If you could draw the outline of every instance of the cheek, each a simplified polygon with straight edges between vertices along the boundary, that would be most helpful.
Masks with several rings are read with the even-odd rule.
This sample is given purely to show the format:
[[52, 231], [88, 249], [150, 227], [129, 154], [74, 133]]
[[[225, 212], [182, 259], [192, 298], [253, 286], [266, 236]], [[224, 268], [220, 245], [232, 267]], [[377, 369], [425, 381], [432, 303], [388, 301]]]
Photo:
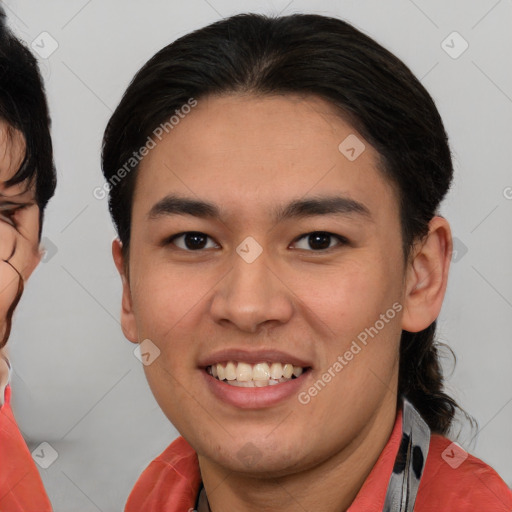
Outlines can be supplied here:
[[[329, 269], [314, 269], [301, 275], [299, 279], [295, 277], [295, 284], [290, 287], [310, 311], [314, 312], [316, 317], [324, 323], [326, 330], [332, 334], [346, 336], [373, 324], [400, 296], [398, 283], [400, 279], [391, 272], [383, 262], [373, 260], [361, 254], [359, 258], [354, 258]], [[288, 279], [292, 281], [291, 274]]]
[[368, 257], [362, 254], [327, 275], [311, 275], [301, 282], [297, 294], [305, 304], [303, 311], [315, 325], [316, 331], [325, 333], [324, 341], [317, 352], [320, 362], [319, 379], [326, 371], [331, 373], [325, 376], [329, 383], [325, 391], [321, 384], [316, 387], [322, 389], [322, 396], [311, 409], [318, 407], [317, 413], [321, 414], [324, 405], [338, 403], [357, 408], [363, 389], [369, 396], [378, 397], [383, 391], [383, 381], [389, 386], [395, 370], [401, 329], [400, 275], [388, 260], [376, 259], [368, 251]]
[[[309, 286], [304, 285], [305, 303], [315, 314], [310, 317], [320, 319], [317, 324], [329, 327], [325, 330], [328, 334], [318, 352], [321, 362], [314, 381], [301, 397], [301, 407], [307, 410], [316, 425], [336, 424], [339, 429], [336, 435], [355, 433], [364, 426], [364, 420], [385, 400], [393, 394], [397, 372], [398, 352], [401, 329], [400, 320], [401, 311], [399, 278], [385, 270], [385, 265], [361, 265], [354, 265], [330, 279], [308, 281]], [[318, 285], [318, 293], [311, 293], [312, 285]], [[351, 411], [349, 419], [346, 411]]]
[[137, 267], [134, 266], [132, 289], [133, 304], [140, 330], [148, 328], [155, 331], [172, 327], [183, 313], [190, 301], [190, 296], [194, 295], [193, 274], [187, 280], [183, 274], [175, 269], [171, 272], [166, 266], [156, 264], [148, 258], [145, 260], [141, 260]]
[[[191, 267], [182, 269], [174, 268], [170, 270], [169, 265], [147, 264], [148, 270], [142, 273], [138, 273], [141, 277], [132, 284], [132, 292], [133, 304], [139, 339], [149, 339], [158, 346], [162, 353], [162, 358], [168, 366], [176, 371], [182, 372], [188, 369], [187, 361], [192, 360], [193, 356], [193, 337], [200, 327], [201, 320], [207, 312], [204, 300], [208, 300], [208, 294], [218, 281], [218, 277], [205, 273], [194, 272]], [[173, 354], [179, 354], [179, 358], [169, 356]]]

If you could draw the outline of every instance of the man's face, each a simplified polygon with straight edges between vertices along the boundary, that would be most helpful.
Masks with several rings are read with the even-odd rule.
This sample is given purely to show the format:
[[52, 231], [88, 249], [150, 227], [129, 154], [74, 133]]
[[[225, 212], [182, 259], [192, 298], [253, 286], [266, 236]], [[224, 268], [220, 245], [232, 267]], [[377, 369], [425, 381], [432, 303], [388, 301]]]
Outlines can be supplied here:
[[4, 337], [6, 315], [17, 294], [20, 276], [26, 281], [41, 259], [38, 249], [39, 217], [39, 208], [35, 200], [35, 189], [26, 182], [6, 187], [5, 182], [15, 175], [25, 157], [25, 142], [21, 133], [13, 129], [4, 121], [0, 120], [0, 339]]
[[[228, 96], [203, 99], [144, 159], [139, 169], [133, 201], [128, 286], [125, 281], [123, 331], [131, 341], [150, 340], [161, 352], [145, 369], [148, 382], [162, 410], [201, 457], [236, 471], [262, 471], [266, 476], [289, 473], [315, 465], [338, 453], [365, 432], [385, 409], [395, 412], [404, 270], [398, 204], [394, 189], [377, 168], [377, 152], [323, 101], [317, 98]], [[220, 217], [201, 215], [200, 208], [184, 213], [166, 197], [172, 195], [210, 203], [218, 208]], [[338, 213], [311, 203], [286, 211], [291, 202], [343, 197]], [[285, 374], [291, 363], [299, 377], [269, 385], [266, 371]], [[235, 362], [225, 370], [238, 378], [229, 384], [210, 375], [212, 364], [220, 374], [228, 361]]]

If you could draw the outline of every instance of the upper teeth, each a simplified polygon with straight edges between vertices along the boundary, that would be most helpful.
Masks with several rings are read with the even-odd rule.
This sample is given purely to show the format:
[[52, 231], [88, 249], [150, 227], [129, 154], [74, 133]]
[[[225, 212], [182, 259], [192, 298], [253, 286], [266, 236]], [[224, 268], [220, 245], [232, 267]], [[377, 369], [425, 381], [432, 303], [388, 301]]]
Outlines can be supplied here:
[[229, 361], [230, 362], [213, 364], [207, 368], [208, 373], [220, 380], [247, 382], [252, 380], [257, 381], [261, 381], [278, 380], [282, 378], [289, 379], [293, 376], [298, 377], [302, 374], [303, 368], [288, 363], [284, 364], [277, 362], [268, 363], [262, 362], [255, 364], [251, 364], [243, 362], [239, 362]]

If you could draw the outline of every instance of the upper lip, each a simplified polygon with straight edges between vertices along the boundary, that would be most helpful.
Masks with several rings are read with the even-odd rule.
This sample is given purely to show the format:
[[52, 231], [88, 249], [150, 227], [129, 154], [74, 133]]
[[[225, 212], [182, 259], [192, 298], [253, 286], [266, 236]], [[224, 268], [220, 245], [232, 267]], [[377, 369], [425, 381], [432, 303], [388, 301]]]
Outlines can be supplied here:
[[274, 349], [260, 349], [256, 350], [240, 349], [223, 349], [208, 355], [200, 359], [198, 366], [204, 368], [213, 364], [231, 361], [244, 362], [252, 364], [263, 362], [275, 362], [286, 363], [305, 368], [312, 366], [312, 363], [286, 352]]

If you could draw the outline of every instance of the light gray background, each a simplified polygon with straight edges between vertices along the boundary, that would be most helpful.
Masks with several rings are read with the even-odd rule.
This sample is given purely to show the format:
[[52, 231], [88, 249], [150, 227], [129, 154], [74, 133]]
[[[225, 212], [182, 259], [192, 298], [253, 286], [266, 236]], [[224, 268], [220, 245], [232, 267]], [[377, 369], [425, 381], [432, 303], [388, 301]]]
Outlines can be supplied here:
[[[46, 441], [59, 453], [51, 467], [39, 470], [56, 512], [120, 511], [138, 475], [177, 435], [155, 402], [145, 380], [141, 365], [133, 354], [134, 346], [124, 339], [118, 322], [121, 289], [109, 249], [115, 235], [105, 201], [93, 198], [93, 189], [103, 184], [100, 168], [100, 143], [105, 124], [135, 72], [155, 52], [179, 36], [228, 15], [245, 11], [272, 13], [314, 12], [345, 18], [402, 58], [435, 98], [450, 137], [456, 168], [455, 184], [443, 206], [460, 250], [452, 266], [448, 290], [439, 325], [439, 337], [454, 349], [459, 359], [454, 371], [448, 366], [448, 390], [481, 424], [477, 436], [463, 430], [459, 443], [495, 468], [510, 486], [512, 481], [512, 198], [512, 84], [510, 57], [512, 53], [512, 4], [511, 0], [453, 1], [400, 0], [384, 1], [261, 1], [207, 0], [130, 2], [121, 0], [7, 1], [6, 9], [15, 33], [30, 43], [46, 30], [60, 46], [48, 59], [39, 59], [49, 95], [58, 178], [58, 189], [47, 210], [44, 236], [56, 246], [29, 282], [15, 318], [10, 347], [15, 372], [13, 379], [13, 409], [31, 450]], [[440, 45], [455, 30], [469, 43], [469, 48], [455, 60]], [[460, 50], [460, 39], [448, 44]]]

